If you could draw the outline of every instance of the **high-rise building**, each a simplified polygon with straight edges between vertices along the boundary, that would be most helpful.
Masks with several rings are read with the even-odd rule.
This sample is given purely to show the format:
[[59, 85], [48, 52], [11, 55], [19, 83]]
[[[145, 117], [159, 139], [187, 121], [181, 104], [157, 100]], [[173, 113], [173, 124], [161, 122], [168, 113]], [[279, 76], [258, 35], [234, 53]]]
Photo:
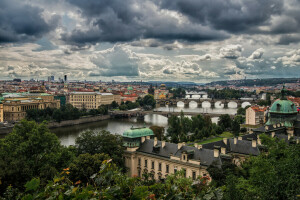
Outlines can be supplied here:
[[53, 76], [51, 76], [51, 81], [54, 81], [55, 79], [55, 77]]
[[64, 75], [64, 82], [67, 82], [67, 75]]

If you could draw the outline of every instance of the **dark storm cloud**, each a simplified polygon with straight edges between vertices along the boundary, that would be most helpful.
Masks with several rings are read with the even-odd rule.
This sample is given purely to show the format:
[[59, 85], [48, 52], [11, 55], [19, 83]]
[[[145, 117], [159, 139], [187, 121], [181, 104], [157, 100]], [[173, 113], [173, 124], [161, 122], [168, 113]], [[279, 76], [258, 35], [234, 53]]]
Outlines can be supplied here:
[[288, 45], [292, 43], [299, 43], [300, 41], [300, 35], [292, 35], [286, 34], [288, 35], [282, 35], [279, 40], [278, 43], [278, 44], [283, 45]]
[[212, 26], [217, 29], [224, 30], [234, 33], [247, 31], [251, 30], [251, 31], [255, 30], [257, 26], [262, 25], [269, 21], [272, 15], [276, 15], [281, 13], [283, 8], [283, 4], [282, 0], [240, 0], [235, 1], [223, 0], [200, 0], [162, 0], [161, 3], [162, 8], [169, 9], [177, 10], [189, 17], [193, 20], [199, 23], [204, 24], [208, 24]]
[[78, 0], [69, 0], [69, 3], [77, 6], [80, 11], [82, 16], [86, 19], [89, 26], [88, 30], [75, 29], [70, 33], [66, 33], [62, 34], [62, 39], [68, 43], [79, 45], [89, 43], [95, 43], [104, 41], [109, 42], [120, 42], [131, 41], [148, 38], [167, 40], [201, 41], [212, 40], [221, 40], [229, 37], [229, 35], [221, 31], [216, 31], [205, 26], [188, 22], [184, 23], [180, 23], [175, 17], [171, 17], [166, 14], [161, 12], [160, 8], [155, 8], [154, 2], [146, 1], [144, 2], [133, 0], [122, 1], [118, 0], [105, 0], [101, 1], [95, 0], [84, 1]]
[[5, 0], [1, 0], [0, 3], [0, 43], [15, 42], [22, 42], [35, 40], [43, 36], [43, 35], [56, 28], [59, 17], [55, 15], [48, 23], [43, 19], [42, 15], [43, 9], [36, 7], [23, 3], [23, 1]]

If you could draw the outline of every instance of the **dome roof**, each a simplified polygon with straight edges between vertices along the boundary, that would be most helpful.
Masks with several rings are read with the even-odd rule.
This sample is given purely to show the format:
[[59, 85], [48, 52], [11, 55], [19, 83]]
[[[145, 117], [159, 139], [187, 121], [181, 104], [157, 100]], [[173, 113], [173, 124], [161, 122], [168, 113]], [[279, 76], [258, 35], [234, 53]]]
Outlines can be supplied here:
[[123, 133], [123, 137], [131, 138], [135, 138], [147, 136], [151, 136], [154, 135], [153, 131], [151, 129], [147, 128], [132, 128], [128, 130], [127, 130]]
[[297, 113], [297, 109], [295, 105], [292, 101], [286, 100], [278, 100], [274, 102], [271, 107], [269, 112], [272, 113], [291, 114], [293, 114]]
[[132, 90], [134, 89], [130, 86], [126, 89], [128, 90]]

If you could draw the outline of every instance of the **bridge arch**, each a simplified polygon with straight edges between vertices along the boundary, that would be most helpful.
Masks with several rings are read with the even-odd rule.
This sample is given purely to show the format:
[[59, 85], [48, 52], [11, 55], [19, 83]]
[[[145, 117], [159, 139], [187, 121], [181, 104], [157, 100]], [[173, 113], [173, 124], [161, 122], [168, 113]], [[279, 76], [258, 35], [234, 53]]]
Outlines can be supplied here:
[[232, 101], [228, 103], [228, 108], [237, 108], [238, 106], [237, 102]]
[[184, 102], [182, 101], [178, 101], [177, 103], [177, 107], [182, 107], [183, 109], [184, 106]]
[[202, 104], [202, 108], [211, 108], [211, 102], [207, 101], [203, 101]]
[[244, 108], [249, 105], [251, 106], [251, 103], [246, 101], [247, 102], [243, 102], [241, 105], [242, 108]]
[[198, 106], [197, 102], [195, 101], [190, 101], [189, 104], [189, 108], [197, 108]]
[[224, 108], [224, 103], [221, 102], [223, 101], [217, 101], [216, 103], [215, 101], [215, 105], [214, 103], [215, 108]]

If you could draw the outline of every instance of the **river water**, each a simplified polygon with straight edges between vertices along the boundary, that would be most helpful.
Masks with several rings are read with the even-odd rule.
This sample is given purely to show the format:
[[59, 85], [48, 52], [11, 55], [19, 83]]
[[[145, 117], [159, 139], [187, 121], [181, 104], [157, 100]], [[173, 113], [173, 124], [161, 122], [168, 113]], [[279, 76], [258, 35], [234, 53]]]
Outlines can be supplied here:
[[[168, 120], [166, 117], [156, 114], [152, 114], [150, 115], [146, 115], [144, 121], [140, 121], [135, 118], [125, 119], [112, 119], [84, 124], [67, 127], [63, 127], [54, 129], [51, 129], [51, 132], [55, 133], [59, 138], [62, 144], [66, 146], [73, 145], [75, 144], [75, 139], [83, 132], [89, 130], [105, 130], [109, 131], [113, 134], [121, 134], [132, 127], [144, 127], [144, 126], [148, 127], [154, 125], [161, 126], [165, 127], [165, 131], [168, 126]], [[161, 107], [156, 110], [161, 111], [180, 112], [181, 110], [184, 112], [208, 113], [229, 114], [236, 114], [237, 108], [213, 108], [215, 109], [209, 108], [193, 108], [173, 107], [167, 108], [169, 107]], [[219, 118], [215, 117], [211, 119], [216, 124]]]

